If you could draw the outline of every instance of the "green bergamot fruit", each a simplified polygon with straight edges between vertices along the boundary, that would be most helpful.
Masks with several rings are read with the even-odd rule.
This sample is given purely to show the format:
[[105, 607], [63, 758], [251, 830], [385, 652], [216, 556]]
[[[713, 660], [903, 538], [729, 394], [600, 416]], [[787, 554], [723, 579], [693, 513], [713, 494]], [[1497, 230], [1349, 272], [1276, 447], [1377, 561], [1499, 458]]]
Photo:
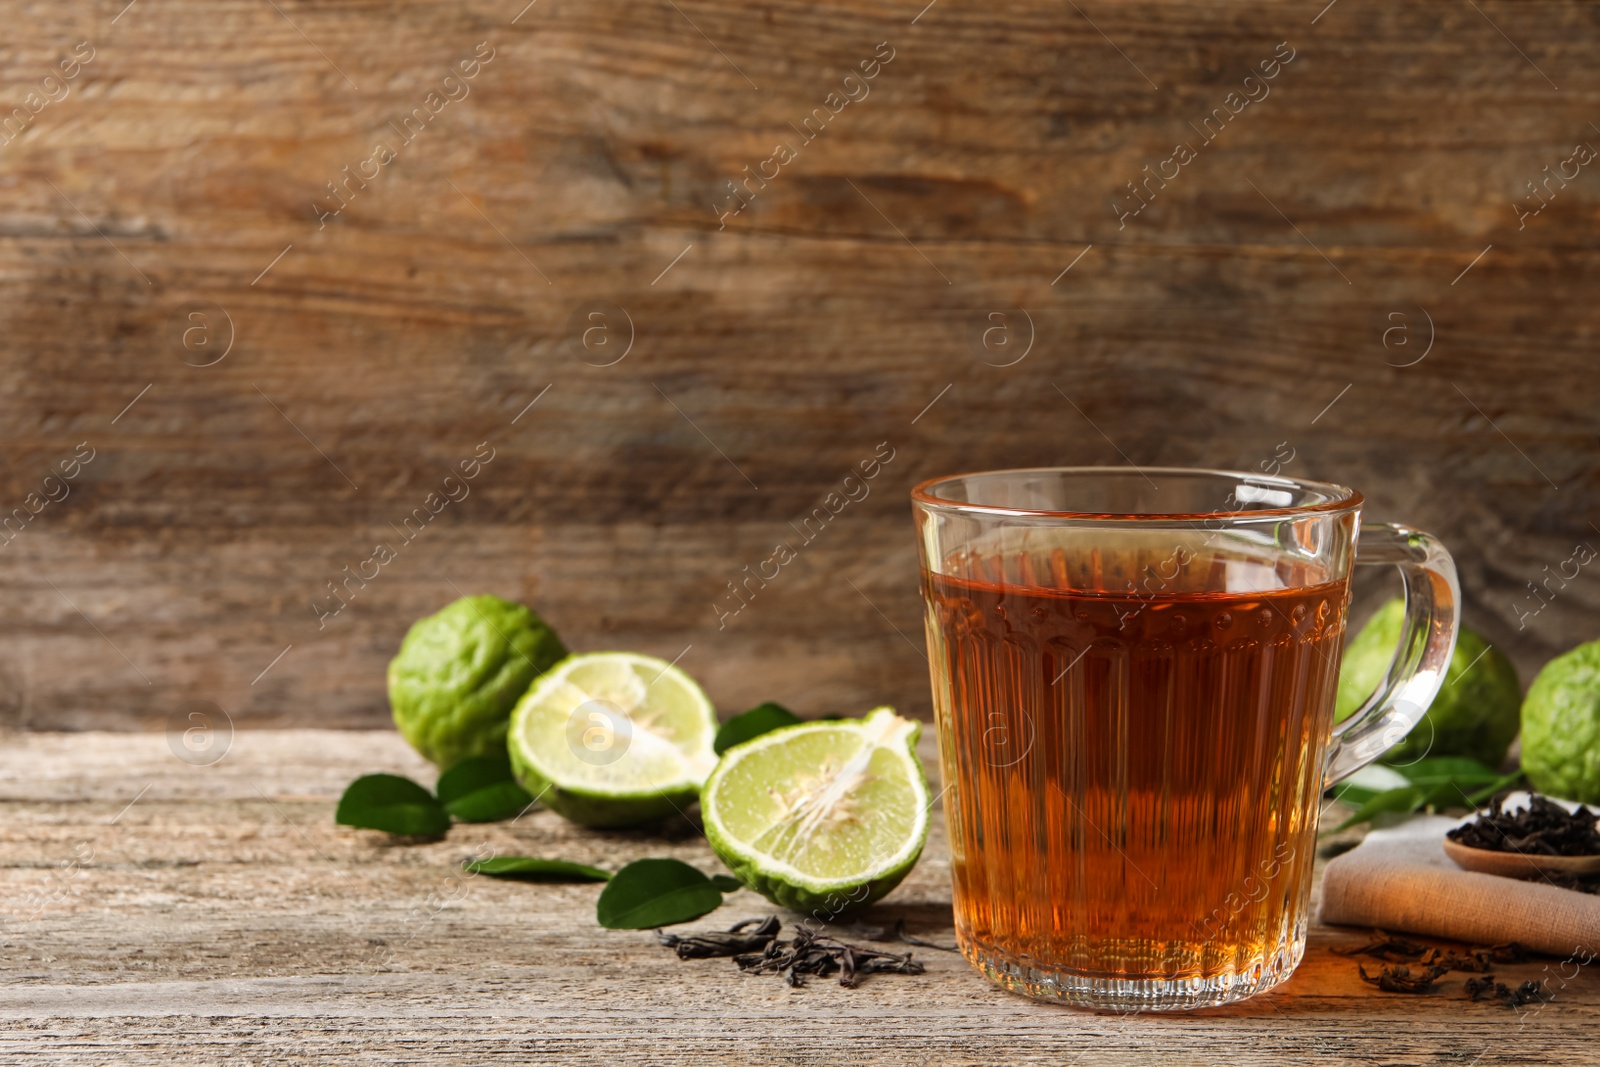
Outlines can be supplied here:
[[388, 691], [394, 719], [401, 734], [424, 756], [444, 769], [470, 756], [503, 755], [511, 710], [537, 677], [567, 655], [567, 650], [553, 630], [530, 608], [490, 595], [461, 598], [433, 615], [420, 619], [411, 627], [388, 669]]
[[1521, 709], [1522, 735], [1522, 766], [1532, 785], [1540, 792], [1588, 804], [1600, 803], [1600, 640], [1578, 646], [1546, 664], [1534, 680]]
[[[1387, 763], [1402, 765], [1426, 756], [1469, 756], [1492, 768], [1500, 765], [1519, 728], [1520, 685], [1512, 662], [1473, 631], [1462, 626], [1444, 682], [1425, 715], [1408, 736], [1381, 758]], [[1404, 615], [1404, 602], [1397, 598], [1386, 603], [1365, 625], [1346, 649], [1341, 667], [1335, 717], [1339, 721], [1349, 716], [1373, 693], [1388, 668], [1398, 646]]]

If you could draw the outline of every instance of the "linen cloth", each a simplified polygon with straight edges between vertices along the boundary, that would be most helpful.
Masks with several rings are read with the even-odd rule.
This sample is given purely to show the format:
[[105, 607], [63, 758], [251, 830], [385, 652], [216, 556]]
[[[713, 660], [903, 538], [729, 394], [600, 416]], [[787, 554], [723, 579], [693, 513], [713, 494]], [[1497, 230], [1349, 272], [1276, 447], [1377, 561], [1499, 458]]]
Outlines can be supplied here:
[[1600, 954], [1600, 896], [1557, 887], [1540, 877], [1524, 880], [1468, 871], [1457, 866], [1443, 851], [1444, 832], [1465, 820], [1442, 816], [1423, 816], [1390, 829], [1373, 831], [1356, 848], [1329, 861], [1324, 875], [1318, 917], [1321, 922], [1429, 935], [1485, 946], [1514, 940], [1532, 950], [1564, 957], [1587, 952], [1590, 958]]

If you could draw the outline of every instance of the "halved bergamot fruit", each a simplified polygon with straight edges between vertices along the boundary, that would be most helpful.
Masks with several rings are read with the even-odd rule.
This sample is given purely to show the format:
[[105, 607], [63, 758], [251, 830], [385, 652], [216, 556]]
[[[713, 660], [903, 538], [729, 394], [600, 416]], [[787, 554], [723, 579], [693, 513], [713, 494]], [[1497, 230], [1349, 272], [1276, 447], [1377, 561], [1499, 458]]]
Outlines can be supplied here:
[[816, 722], [781, 728], [727, 750], [700, 795], [707, 838], [720, 858], [745, 885], [779, 904], [824, 920], [874, 901], [891, 891], [911, 869], [921, 853], [928, 831], [930, 799], [926, 775], [914, 748], [921, 726], [883, 706], [861, 719]]
[[717, 759], [712, 749], [717, 726], [715, 711], [703, 691], [684, 671], [653, 657], [623, 651], [571, 655], [547, 671], [524, 695], [512, 713], [507, 745], [517, 779], [540, 803], [571, 820], [594, 827], [628, 826], [653, 821], [689, 808]]

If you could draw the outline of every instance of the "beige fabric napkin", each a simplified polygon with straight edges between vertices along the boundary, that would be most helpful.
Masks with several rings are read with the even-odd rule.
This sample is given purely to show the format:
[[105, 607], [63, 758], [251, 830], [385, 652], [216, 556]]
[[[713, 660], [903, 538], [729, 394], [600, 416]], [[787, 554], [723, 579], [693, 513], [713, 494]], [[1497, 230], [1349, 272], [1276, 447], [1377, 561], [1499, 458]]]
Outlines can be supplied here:
[[1330, 861], [1324, 874], [1318, 918], [1321, 922], [1426, 934], [1484, 946], [1515, 940], [1530, 949], [1563, 957], [1586, 951], [1592, 956], [1600, 953], [1600, 896], [1560, 888], [1540, 880], [1527, 881], [1462, 870], [1447, 857], [1441, 845], [1446, 831], [1464, 820], [1439, 815], [1416, 818], [1392, 829], [1373, 831], [1354, 849]]

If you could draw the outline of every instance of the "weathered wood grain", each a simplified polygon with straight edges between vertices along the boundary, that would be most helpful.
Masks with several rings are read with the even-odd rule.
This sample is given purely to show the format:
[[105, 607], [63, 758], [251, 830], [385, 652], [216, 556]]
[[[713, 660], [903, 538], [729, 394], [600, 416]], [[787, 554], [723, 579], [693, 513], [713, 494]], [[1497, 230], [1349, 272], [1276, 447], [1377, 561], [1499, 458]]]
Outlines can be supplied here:
[[[1544, 1008], [1525, 1015], [1463, 999], [1457, 975], [1437, 995], [1411, 997], [1375, 992], [1331, 946], [1355, 942], [1361, 932], [1314, 927], [1306, 960], [1283, 987], [1237, 1006], [1180, 1016], [1094, 1014], [1042, 1005], [998, 991], [955, 956], [917, 949], [929, 972], [920, 978], [873, 977], [853, 992], [824, 979], [793, 991], [774, 977], [741, 976], [727, 960], [680, 962], [644, 932], [604, 932], [593, 923], [594, 886], [536, 886], [454, 874], [455, 865], [480, 850], [554, 855], [611, 867], [641, 856], [674, 856], [714, 871], [717, 861], [689, 822], [656, 833], [587, 831], [539, 810], [515, 823], [457, 827], [440, 843], [394, 846], [383, 835], [334, 826], [333, 801], [356, 773], [386, 770], [430, 781], [428, 767], [391, 732], [241, 731], [219, 763], [199, 768], [177, 760], [160, 734], [7, 734], [0, 745], [0, 985], [0, 1059], [85, 1064], [481, 1063], [512, 1056], [543, 1062], [610, 1064], [628, 1059], [677, 1064], [1018, 1064], [1580, 1063], [1600, 1014], [1600, 979], [1587, 967]], [[941, 942], [952, 940], [947, 854], [940, 818], [923, 859], [904, 884], [867, 914], [873, 924], [905, 918], [912, 933]], [[703, 925], [768, 912], [766, 901], [741, 890]], [[1543, 961], [1502, 968], [1506, 977], [1543, 979]]]
[[[1287, 441], [1293, 473], [1347, 481], [1369, 494], [1372, 515], [1431, 528], [1459, 553], [1471, 621], [1531, 673], [1550, 653], [1592, 636], [1600, 586], [1584, 572], [1535, 615], [1527, 587], [1596, 533], [1595, 178], [1586, 168], [1520, 229], [1512, 202], [1584, 139], [1598, 144], [1600, 7], [1590, 3], [1248, 3], [938, 4], [504, 3], [6, 3], [0, 118], [84, 40], [95, 56], [0, 154], [0, 514], [10, 514], [81, 441], [96, 458], [0, 552], [0, 722], [26, 728], [158, 726], [182, 700], [214, 700], [242, 724], [378, 725], [386, 718], [381, 669], [409, 622], [466, 589], [533, 601], [576, 648], [623, 647], [676, 656], [728, 710], [779, 697], [808, 715], [887, 702], [927, 712], [906, 489], [922, 477], [981, 466], [1072, 463], [1258, 466]], [[722, 630], [717, 598], [882, 441], [896, 451], [874, 488]], [[447, 510], [324, 630], [311, 606], [484, 440], [497, 451], [465, 500]], [[1296, 58], [1124, 227], [1110, 206], [1283, 43]], [[884, 41], [895, 58], [723, 228], [728, 182], [759, 166]], [[330, 193], [482, 41], [495, 57], [324, 226]], [[219, 364], [179, 345], [189, 301], [210, 301], [232, 321], [233, 347]], [[632, 349], [582, 347], [583, 309], [598, 300], [626, 310]]]

